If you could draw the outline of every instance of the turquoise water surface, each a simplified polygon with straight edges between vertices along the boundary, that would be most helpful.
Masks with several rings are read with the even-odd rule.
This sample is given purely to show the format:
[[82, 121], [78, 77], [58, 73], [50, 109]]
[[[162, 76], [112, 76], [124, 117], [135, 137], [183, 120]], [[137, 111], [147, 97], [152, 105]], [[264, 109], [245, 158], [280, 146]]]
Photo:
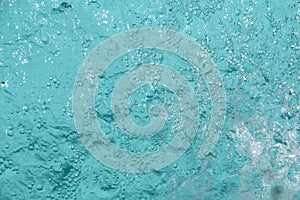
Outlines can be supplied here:
[[[118, 200], [199, 200], [236, 200], [295, 200], [300, 199], [300, 164], [299, 160], [300, 116], [300, 0], [239, 0], [164, 0], [160, 1], [72, 0], [66, 2], [55, 0], [0, 0], [0, 118], [0, 200], [39, 199]], [[100, 127], [109, 145], [96, 139], [101, 133], [91, 128], [93, 123]], [[103, 70], [96, 71], [106, 62], [110, 64]], [[115, 56], [122, 47], [126, 53]], [[163, 152], [158, 156], [148, 156], [154, 152]], [[91, 102], [95, 105], [88, 107], [86, 102]], [[113, 151], [110, 145], [121, 151]], [[184, 137], [176, 140], [181, 133]]]

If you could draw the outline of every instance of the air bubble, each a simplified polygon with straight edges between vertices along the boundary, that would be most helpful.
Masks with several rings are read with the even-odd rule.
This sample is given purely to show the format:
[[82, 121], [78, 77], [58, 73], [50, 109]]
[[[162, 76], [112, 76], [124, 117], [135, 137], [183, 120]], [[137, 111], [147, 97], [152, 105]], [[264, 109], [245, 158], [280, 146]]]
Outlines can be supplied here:
[[12, 137], [14, 135], [13, 131], [13, 127], [7, 127], [6, 131], [6, 135], [10, 137]]
[[56, 146], [53, 147], [53, 152], [58, 152], [58, 147]]
[[29, 183], [27, 186], [28, 189], [31, 190], [32, 190], [32, 189], [34, 185], [34, 183]]
[[0, 85], [2, 89], [3, 88], [7, 88], [8, 86], [8, 81], [2, 81]]
[[37, 191], [38, 190], [43, 190], [43, 185], [39, 184], [36, 186]]
[[30, 111], [29, 110], [28, 106], [23, 106], [23, 108], [22, 109], [26, 112]]
[[32, 151], [33, 149], [34, 151], [34, 146], [32, 145], [30, 145], [29, 144], [28, 149]]

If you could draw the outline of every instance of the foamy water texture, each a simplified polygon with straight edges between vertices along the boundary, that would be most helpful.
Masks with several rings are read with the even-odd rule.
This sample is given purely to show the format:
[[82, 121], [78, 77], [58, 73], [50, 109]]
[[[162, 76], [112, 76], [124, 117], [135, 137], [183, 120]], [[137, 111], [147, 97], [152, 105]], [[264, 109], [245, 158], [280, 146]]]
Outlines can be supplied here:
[[0, 117], [0, 199], [76, 199], [139, 200], [143, 199], [172, 200], [224, 200], [256, 199], [287, 200], [300, 199], [299, 141], [300, 125], [300, 73], [299, 54], [300, 3], [294, 0], [282, 1], [169, 0], [163, 1], [103, 1], [97, 0], [67, 1], [0, 0], [0, 109], [2, 113]]

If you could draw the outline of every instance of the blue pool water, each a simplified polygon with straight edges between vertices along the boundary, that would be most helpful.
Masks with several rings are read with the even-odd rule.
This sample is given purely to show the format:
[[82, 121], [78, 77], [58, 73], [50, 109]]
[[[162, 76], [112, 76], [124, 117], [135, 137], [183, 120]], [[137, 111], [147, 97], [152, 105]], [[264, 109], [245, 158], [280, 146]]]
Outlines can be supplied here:
[[[0, 0], [0, 110], [2, 114], [0, 118], [0, 200], [37, 199], [75, 199], [82, 200], [111, 199], [128, 200], [153, 199], [157, 200], [240, 199], [292, 200], [300, 199], [300, 166], [299, 162], [300, 110], [300, 2], [296, 0], [279, 1], [231, 0], [164, 0], [124, 1], [84, 0], [80, 1]], [[122, 47], [127, 52], [113, 59], [102, 72], [101, 65], [114, 56]], [[154, 133], [151, 137], [138, 137], [130, 132], [136, 130], [136, 134]], [[101, 128], [107, 143], [97, 139], [101, 134], [95, 124]], [[129, 92], [135, 85], [139, 89]], [[124, 112], [123, 106], [129, 107]]]

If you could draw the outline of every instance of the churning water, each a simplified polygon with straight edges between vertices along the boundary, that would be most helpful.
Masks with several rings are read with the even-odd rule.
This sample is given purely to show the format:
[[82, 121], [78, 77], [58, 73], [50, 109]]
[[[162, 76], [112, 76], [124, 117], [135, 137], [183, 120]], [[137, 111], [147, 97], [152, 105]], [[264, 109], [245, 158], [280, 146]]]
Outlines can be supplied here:
[[55, 0], [0, 0], [0, 118], [0, 200], [45, 199], [71, 199], [86, 200], [109, 199], [130, 200], [155, 199], [159, 200], [238, 199], [295, 200], [300, 198], [299, 138], [300, 126], [300, 4], [298, 0], [276, 1], [240, 0], [148, 0], [140, 1], [94, 0], [70, 1], [66, 2]]

